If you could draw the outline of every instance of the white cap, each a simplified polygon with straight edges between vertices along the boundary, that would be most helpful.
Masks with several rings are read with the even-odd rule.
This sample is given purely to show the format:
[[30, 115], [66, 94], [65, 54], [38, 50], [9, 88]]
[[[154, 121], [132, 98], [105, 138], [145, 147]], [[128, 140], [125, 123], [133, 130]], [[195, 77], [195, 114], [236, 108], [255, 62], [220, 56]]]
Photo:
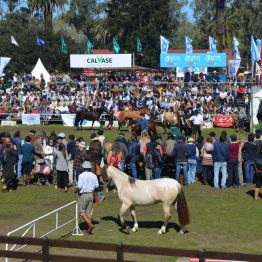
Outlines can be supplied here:
[[65, 138], [65, 133], [60, 133], [59, 132], [58, 137]]
[[92, 166], [90, 162], [88, 161], [84, 161], [82, 165], [83, 168], [86, 169], [93, 167]]

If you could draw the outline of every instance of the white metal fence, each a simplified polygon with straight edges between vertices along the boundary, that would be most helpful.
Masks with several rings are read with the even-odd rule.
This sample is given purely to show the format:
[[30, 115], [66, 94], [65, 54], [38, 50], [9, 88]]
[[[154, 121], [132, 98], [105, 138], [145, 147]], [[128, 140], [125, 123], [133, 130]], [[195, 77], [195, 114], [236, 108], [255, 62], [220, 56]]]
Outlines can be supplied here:
[[[7, 233], [7, 236], [11, 236], [15, 233], [20, 232], [22, 233], [21, 237], [25, 237], [31, 231], [33, 239], [34, 238], [42, 238], [69, 224], [71, 223], [75, 223], [75, 226], [72, 232], [72, 235], [76, 235], [78, 236], [83, 235], [83, 234], [79, 227], [78, 212], [78, 205], [77, 201], [73, 201], [69, 203], [48, 213], [17, 228]], [[55, 215], [55, 224], [54, 228], [47, 232], [41, 235], [37, 234], [38, 227], [37, 227], [40, 221], [42, 221], [48, 217], [52, 216], [50, 215]], [[69, 220], [64, 222], [60, 224], [60, 219], [59, 215], [61, 211], [67, 208], [72, 206], [75, 207], [75, 211], [73, 216], [69, 218]], [[9, 244], [6, 244], [6, 251], [18, 251], [22, 249], [28, 245], [24, 245], [17, 247], [16, 248], [16, 244], [9, 248]], [[5, 262], [8, 262], [8, 258], [5, 258]]]

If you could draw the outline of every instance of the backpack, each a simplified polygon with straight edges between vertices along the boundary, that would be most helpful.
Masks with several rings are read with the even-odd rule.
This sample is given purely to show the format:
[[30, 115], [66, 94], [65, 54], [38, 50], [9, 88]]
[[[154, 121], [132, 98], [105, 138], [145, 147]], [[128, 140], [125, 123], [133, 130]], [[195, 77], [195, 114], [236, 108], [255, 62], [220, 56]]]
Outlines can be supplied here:
[[151, 169], [155, 168], [154, 167], [153, 159], [152, 154], [148, 153], [147, 153], [145, 157], [145, 164], [146, 168]]

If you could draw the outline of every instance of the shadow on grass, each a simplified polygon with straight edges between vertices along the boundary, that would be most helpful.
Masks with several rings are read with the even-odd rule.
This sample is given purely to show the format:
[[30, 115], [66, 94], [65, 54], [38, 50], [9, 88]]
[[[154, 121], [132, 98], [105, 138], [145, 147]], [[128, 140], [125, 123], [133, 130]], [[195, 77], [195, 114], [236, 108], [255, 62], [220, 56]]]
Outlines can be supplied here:
[[[139, 228], [153, 228], [160, 229], [163, 224], [163, 221], [139, 221], [138, 220]], [[112, 221], [120, 227], [122, 227], [120, 222], [118, 218], [116, 217], [110, 216], [107, 216], [100, 218], [105, 221]], [[169, 231], [168, 229], [173, 228], [178, 232], [179, 232], [181, 228], [178, 224], [170, 222], [169, 224], [168, 222], [167, 232]], [[131, 227], [133, 226], [133, 221], [127, 220], [126, 220], [126, 224]], [[122, 228], [118, 231], [120, 231], [123, 233], [127, 233], [125, 232], [124, 232]]]
[[[250, 190], [245, 193], [253, 198], [254, 198], [254, 191], [256, 190]], [[262, 200], [262, 193], [259, 193], [259, 198], [261, 198]]]

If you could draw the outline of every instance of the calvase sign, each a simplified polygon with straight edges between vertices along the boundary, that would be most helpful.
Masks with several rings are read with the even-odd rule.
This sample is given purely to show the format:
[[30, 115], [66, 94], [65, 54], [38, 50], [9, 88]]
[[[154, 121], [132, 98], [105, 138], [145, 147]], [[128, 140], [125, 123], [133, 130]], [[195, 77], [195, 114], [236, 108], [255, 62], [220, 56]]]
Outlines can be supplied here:
[[73, 68], [131, 68], [132, 64], [131, 59], [131, 54], [109, 54], [103, 55], [105, 54], [89, 55], [75, 54], [71, 54], [70, 57], [70, 67]]

